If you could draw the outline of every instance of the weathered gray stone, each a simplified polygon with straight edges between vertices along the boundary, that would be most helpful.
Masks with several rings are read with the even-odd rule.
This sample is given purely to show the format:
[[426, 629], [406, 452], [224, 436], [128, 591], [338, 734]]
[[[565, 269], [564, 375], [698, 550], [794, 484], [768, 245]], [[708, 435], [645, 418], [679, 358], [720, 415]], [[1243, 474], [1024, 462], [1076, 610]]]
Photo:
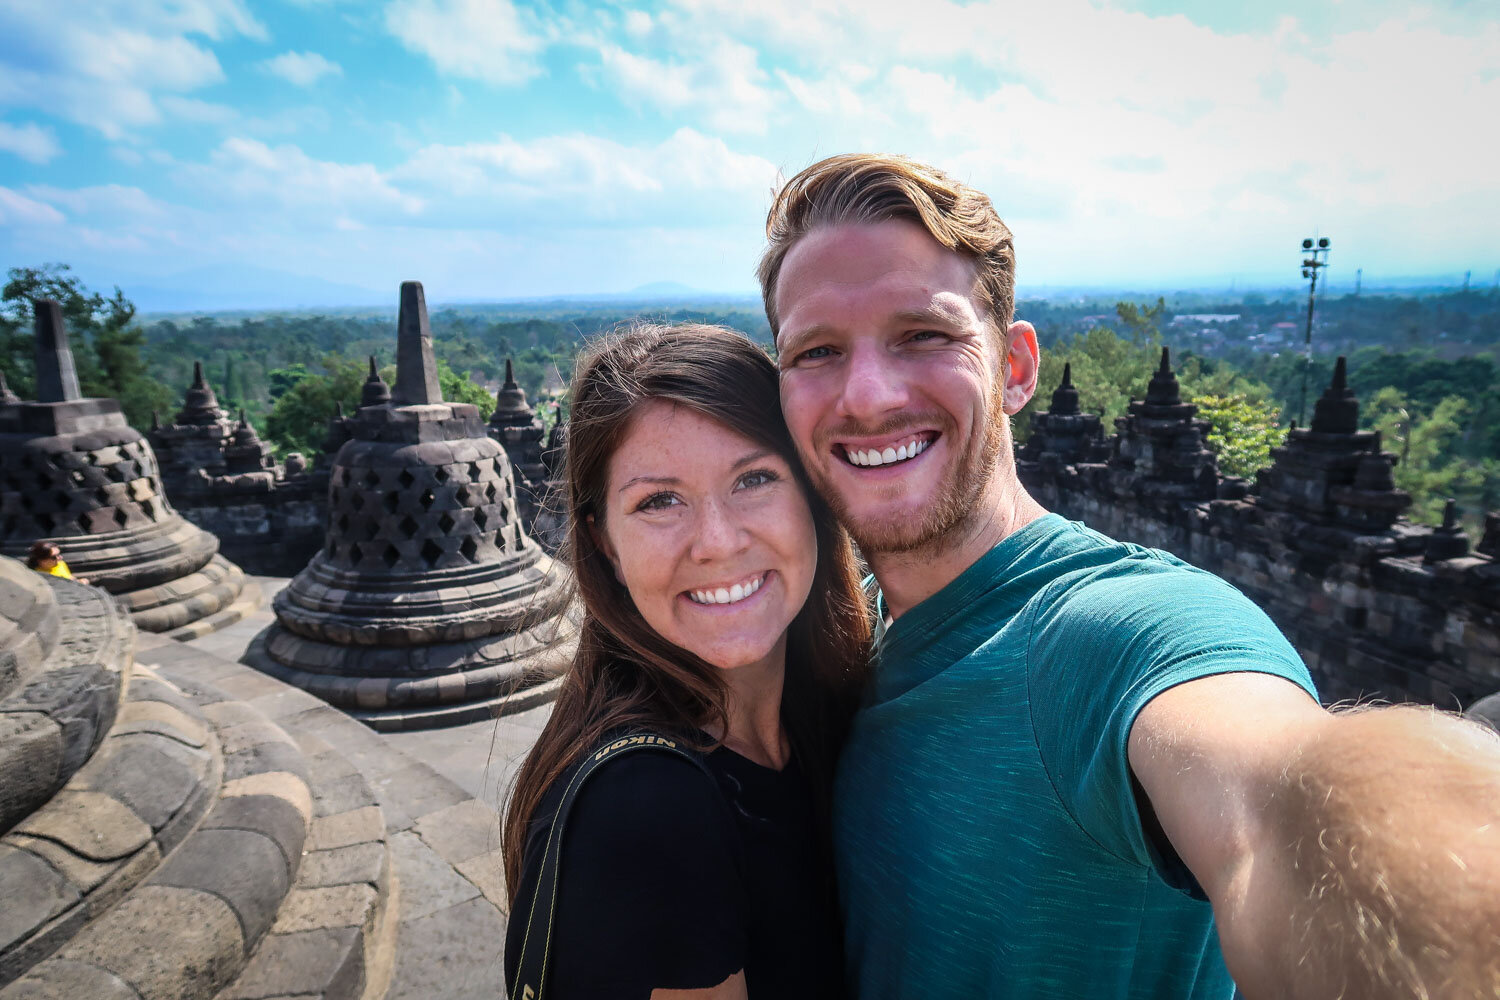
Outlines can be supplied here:
[[303, 858], [298, 877], [298, 884], [312, 887], [359, 883], [376, 885], [381, 878], [386, 862], [386, 846], [379, 842], [367, 842], [348, 846], [306, 853]]
[[97, 861], [111, 861], [136, 852], [151, 839], [151, 827], [119, 801], [106, 794], [90, 791], [63, 790], [45, 808], [16, 826], [16, 832], [57, 841], [86, 858]]
[[5, 993], [7, 1000], [143, 1000], [142, 995], [118, 976], [92, 965], [74, 961], [54, 960], [46, 964], [37, 977], [25, 977], [9, 986]]
[[154, 885], [210, 892], [230, 905], [238, 921], [243, 941], [256, 941], [274, 922], [277, 910], [288, 892], [290, 878], [283, 850], [271, 836], [247, 830], [215, 829], [198, 830], [181, 845], [152, 880]]
[[80, 896], [78, 889], [39, 857], [6, 844], [0, 844], [0, 900], [6, 901], [0, 908], [0, 954], [27, 937], [49, 920], [77, 902]]

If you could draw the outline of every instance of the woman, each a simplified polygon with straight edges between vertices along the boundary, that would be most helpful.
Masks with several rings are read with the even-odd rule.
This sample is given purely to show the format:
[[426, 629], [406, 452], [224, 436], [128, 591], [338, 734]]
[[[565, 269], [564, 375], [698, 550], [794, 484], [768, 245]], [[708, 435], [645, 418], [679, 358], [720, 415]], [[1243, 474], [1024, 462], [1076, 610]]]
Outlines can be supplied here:
[[[74, 578], [69, 567], [62, 557], [60, 548], [54, 543], [43, 541], [36, 541], [30, 548], [27, 561], [27, 566], [41, 573], [71, 580]], [[75, 582], [88, 584], [89, 580], [80, 579]]]
[[569, 554], [584, 612], [579, 647], [549, 721], [519, 774], [504, 830], [505, 867], [512, 898], [505, 962], [513, 996], [528, 935], [544, 935], [552, 886], [538, 892], [539, 870], [560, 801], [589, 758], [627, 734], [649, 733], [701, 751], [695, 763], [670, 753], [638, 752], [613, 760], [577, 788], [560, 848], [543, 996], [549, 1000], [592, 997], [721, 1000], [840, 996], [842, 971], [826, 824], [832, 763], [864, 669], [870, 631], [849, 540], [806, 481], [779, 413], [777, 370], [764, 352], [735, 331], [705, 326], [647, 326], [606, 339], [579, 358], [571, 391], [568, 461]]

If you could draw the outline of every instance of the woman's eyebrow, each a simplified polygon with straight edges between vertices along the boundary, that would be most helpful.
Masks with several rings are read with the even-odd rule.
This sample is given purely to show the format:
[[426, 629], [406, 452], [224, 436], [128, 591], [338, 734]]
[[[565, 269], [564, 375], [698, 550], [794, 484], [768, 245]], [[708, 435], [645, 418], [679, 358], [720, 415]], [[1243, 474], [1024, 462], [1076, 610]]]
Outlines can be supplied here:
[[678, 484], [682, 481], [675, 477], [642, 475], [631, 478], [620, 486], [616, 493], [623, 492], [635, 485], [646, 483], [661, 485], [673, 485]]
[[770, 449], [760, 449], [743, 456], [734, 463], [731, 467], [731, 471], [737, 470], [745, 466], [761, 460], [765, 458], [774, 456], [775, 453]]

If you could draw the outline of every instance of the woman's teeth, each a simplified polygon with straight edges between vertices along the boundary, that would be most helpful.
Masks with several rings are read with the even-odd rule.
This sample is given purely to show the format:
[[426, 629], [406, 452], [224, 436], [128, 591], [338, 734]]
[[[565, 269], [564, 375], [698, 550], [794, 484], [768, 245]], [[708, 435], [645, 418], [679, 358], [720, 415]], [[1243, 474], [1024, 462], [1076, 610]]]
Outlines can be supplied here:
[[738, 583], [729, 588], [720, 588], [708, 590], [693, 590], [688, 592], [690, 597], [697, 604], [732, 604], [747, 598], [759, 590], [766, 576], [762, 574], [742, 584]]
[[858, 466], [879, 466], [907, 460], [923, 452], [931, 442], [921, 438], [915, 438], [908, 443], [895, 448], [861, 450], [845, 449], [850, 462]]

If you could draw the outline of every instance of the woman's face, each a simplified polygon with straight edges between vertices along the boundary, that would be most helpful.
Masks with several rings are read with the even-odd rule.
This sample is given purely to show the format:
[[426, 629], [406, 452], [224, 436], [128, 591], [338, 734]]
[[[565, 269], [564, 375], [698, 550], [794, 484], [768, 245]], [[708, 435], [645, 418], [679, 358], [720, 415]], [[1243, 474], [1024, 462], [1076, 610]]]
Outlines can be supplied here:
[[769, 658], [784, 656], [785, 631], [808, 597], [816, 563], [816, 534], [808, 501], [784, 458], [690, 408], [655, 399], [640, 406], [609, 463], [603, 521], [594, 525], [596, 536], [646, 623], [667, 640], [718, 667], [728, 669], [769, 662]]

